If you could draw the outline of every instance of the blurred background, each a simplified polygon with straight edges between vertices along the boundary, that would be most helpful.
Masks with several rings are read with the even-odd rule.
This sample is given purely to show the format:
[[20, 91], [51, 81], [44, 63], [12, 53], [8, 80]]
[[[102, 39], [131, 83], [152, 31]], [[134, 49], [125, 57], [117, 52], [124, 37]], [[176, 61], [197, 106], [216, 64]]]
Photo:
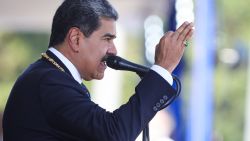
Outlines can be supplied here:
[[[248, 7], [249, 0], [232, 1], [224, 0], [110, 0], [110, 3], [118, 10], [120, 19], [117, 22], [117, 34], [116, 45], [118, 49], [118, 55], [136, 63], [143, 64], [150, 67], [153, 63], [154, 51], [156, 44], [164, 33], [170, 30], [175, 30], [183, 21], [195, 22], [195, 32], [193, 40], [189, 41], [189, 45], [178, 67], [174, 72], [182, 81], [182, 91], [180, 97], [166, 109], [158, 113], [154, 119], [150, 122], [150, 136], [152, 141], [236, 141], [250, 141], [250, 63], [249, 59], [250, 35], [250, 11]], [[1, 120], [6, 102], [12, 87], [16, 79], [28, 65], [41, 57], [40, 54], [46, 51], [48, 44], [53, 15], [60, 4], [62, 0], [55, 1], [47, 0], [0, 0], [0, 120]], [[84, 82], [90, 90], [93, 96], [93, 100], [105, 108], [111, 111], [117, 108], [122, 104], [128, 101], [128, 99], [134, 92], [134, 87], [139, 83], [140, 79], [137, 75], [131, 72], [124, 72], [107, 69], [104, 80], [98, 81]], [[2, 126], [0, 121], [0, 141], [2, 140]], [[142, 140], [139, 136], [137, 140]]]

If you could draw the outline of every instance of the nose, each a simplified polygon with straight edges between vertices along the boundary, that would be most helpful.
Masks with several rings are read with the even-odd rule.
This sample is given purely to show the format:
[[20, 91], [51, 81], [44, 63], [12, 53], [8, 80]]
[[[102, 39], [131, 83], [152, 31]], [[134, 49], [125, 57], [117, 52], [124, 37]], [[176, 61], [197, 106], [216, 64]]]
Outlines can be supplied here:
[[107, 53], [110, 54], [117, 55], [117, 50], [114, 44], [108, 48]]

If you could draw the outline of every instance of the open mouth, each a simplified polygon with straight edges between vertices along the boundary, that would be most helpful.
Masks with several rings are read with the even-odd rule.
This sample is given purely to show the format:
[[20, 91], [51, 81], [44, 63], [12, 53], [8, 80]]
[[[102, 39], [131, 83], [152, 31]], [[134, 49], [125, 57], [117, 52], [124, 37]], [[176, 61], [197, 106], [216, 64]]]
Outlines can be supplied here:
[[101, 64], [106, 67], [107, 66], [106, 61], [102, 61]]
[[112, 54], [107, 54], [102, 58], [101, 62], [105, 64], [107, 67], [107, 60], [109, 56], [115, 56]]
[[106, 67], [107, 64], [106, 63], [108, 56], [109, 55], [106, 55], [102, 58], [101, 63], [104, 64]]
[[110, 56], [114, 56], [111, 54], [106, 54], [101, 60], [101, 64], [104, 69], [106, 69], [107, 65], [108, 57]]

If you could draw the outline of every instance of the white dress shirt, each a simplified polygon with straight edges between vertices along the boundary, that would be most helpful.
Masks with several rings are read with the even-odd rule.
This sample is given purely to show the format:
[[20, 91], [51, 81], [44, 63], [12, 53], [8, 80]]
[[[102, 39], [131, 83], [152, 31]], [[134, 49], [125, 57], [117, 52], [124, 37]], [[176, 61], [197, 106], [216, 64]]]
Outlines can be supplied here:
[[82, 83], [82, 79], [79, 72], [78, 71], [74, 65], [60, 52], [54, 48], [52, 47], [50, 47], [49, 50], [60, 59], [70, 72], [73, 77], [77, 82], [81, 84]]
[[[76, 68], [64, 55], [54, 48], [52, 47], [50, 47], [49, 50], [60, 59], [70, 72], [75, 80], [79, 83], [81, 84], [82, 83], [82, 79], [80, 75], [80, 74]], [[171, 85], [173, 84], [173, 79], [171, 75], [167, 70], [162, 67], [158, 65], [154, 65], [150, 68], [157, 73], [162, 77]]]
[[173, 84], [173, 79], [171, 74], [164, 68], [158, 65], [154, 65], [150, 68], [157, 73], [162, 77], [171, 85]]

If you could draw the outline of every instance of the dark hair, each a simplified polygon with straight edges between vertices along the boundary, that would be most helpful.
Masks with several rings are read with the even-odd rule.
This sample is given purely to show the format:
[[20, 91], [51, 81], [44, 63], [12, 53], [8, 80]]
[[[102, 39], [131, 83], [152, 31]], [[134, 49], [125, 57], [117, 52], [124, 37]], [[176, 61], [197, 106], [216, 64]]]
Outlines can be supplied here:
[[107, 0], [65, 0], [59, 7], [56, 12], [54, 16], [52, 26], [49, 47], [57, 45], [63, 42], [66, 36], [66, 35], [71, 27], [78, 27], [85, 36], [88, 37], [96, 30], [100, 27], [100, 18], [108, 18], [116, 20], [118, 19], [118, 14], [116, 10], [111, 6]]

